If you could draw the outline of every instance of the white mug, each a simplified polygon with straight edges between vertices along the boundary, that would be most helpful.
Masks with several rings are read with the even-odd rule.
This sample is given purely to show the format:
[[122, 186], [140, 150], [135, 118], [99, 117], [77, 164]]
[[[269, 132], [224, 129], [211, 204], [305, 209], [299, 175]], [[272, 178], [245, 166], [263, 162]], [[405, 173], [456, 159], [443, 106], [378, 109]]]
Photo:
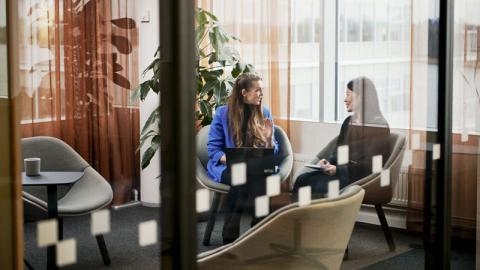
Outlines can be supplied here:
[[24, 165], [25, 171], [27, 176], [36, 176], [40, 175], [41, 158], [27, 158], [25, 159], [24, 160]]

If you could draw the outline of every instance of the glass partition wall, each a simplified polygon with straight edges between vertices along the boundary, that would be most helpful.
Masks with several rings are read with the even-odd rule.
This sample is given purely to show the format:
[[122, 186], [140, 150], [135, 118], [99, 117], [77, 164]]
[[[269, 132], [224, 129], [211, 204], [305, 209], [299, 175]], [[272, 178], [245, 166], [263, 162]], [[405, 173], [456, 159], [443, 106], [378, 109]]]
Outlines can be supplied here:
[[145, 87], [156, 78], [150, 64], [155, 61], [159, 42], [159, 1], [136, 1], [122, 0], [100, 1], [47, 0], [8, 1], [16, 6], [17, 14], [9, 14], [16, 17], [18, 65], [12, 65], [8, 68], [18, 74], [19, 86], [15, 95], [21, 114], [19, 122], [19, 160], [25, 158], [40, 158], [40, 171], [31, 171], [33, 165], [25, 161], [22, 172], [25, 267], [37, 269], [55, 269], [59, 267], [73, 269], [105, 269], [113, 267], [119, 269], [160, 268], [158, 233], [159, 229], [160, 183], [160, 162], [158, 150], [158, 120], [155, 116], [159, 105], [158, 91]]
[[[475, 268], [475, 240], [477, 232], [476, 185], [479, 174], [479, 83], [477, 72], [479, 35], [475, 12], [478, 1], [426, 1], [348, 0], [326, 1], [304, 0], [185, 1], [123, 0], [93, 1], [57, 0], [9, 1], [16, 19], [16, 63], [7, 67], [2, 54], [2, 67], [19, 80], [12, 97], [19, 112], [17, 149], [24, 215], [24, 263], [26, 268], [114, 269], [195, 269], [386, 269], [402, 265], [415, 269]], [[34, 174], [24, 158], [40, 158], [40, 176]], [[6, 81], [1, 81], [0, 97], [2, 110], [9, 106], [3, 103]], [[5, 24], [0, 19], [0, 45], [5, 43], [2, 35]], [[6, 140], [2, 135], [2, 158]], [[39, 181], [50, 176], [49, 183]]]
[[[234, 265], [241, 269], [250, 267], [290, 269], [294, 266], [307, 269], [322, 268], [383, 269], [405, 259], [412, 268], [463, 267], [474, 268], [472, 248], [475, 237], [475, 213], [478, 143], [474, 132], [478, 107], [475, 90], [478, 83], [475, 74], [477, 36], [474, 19], [465, 19], [474, 1], [452, 4], [448, 1], [365, 1], [349, 0], [327, 1], [206, 1], [198, 1], [199, 7], [207, 11], [206, 20], [214, 21], [214, 27], [238, 38], [224, 39], [226, 49], [236, 55], [225, 64], [214, 57], [222, 48], [215, 47], [203, 54], [211, 61], [199, 62], [201, 67], [215, 72], [226, 85], [217, 92], [208, 78], [200, 83], [197, 101], [199, 110], [197, 126], [203, 126], [197, 134], [198, 179], [197, 203], [201, 203], [197, 235], [199, 253], [224, 246], [215, 254], [199, 254], [199, 267], [207, 269], [215, 264]], [[366, 191], [359, 206], [341, 204], [352, 193], [351, 185], [359, 185]], [[340, 212], [343, 206], [355, 209], [350, 220]], [[269, 137], [269, 117], [274, 121], [273, 140]], [[204, 21], [199, 16], [196, 30], [205, 31]], [[261, 97], [255, 105], [250, 99], [256, 90]], [[446, 27], [455, 12], [455, 30]], [[442, 254], [443, 261], [435, 261], [433, 254]], [[254, 69], [257, 76], [242, 75]], [[455, 60], [452, 65], [450, 54], [454, 48]], [[338, 208], [334, 215], [328, 207]]]

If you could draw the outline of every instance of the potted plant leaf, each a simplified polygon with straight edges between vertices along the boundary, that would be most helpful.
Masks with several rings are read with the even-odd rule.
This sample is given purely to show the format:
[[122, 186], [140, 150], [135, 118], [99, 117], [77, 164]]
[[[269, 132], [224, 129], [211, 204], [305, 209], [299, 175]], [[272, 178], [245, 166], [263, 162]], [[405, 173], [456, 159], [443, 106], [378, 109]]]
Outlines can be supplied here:
[[[242, 63], [238, 51], [234, 48], [233, 43], [241, 41], [238, 38], [224, 31], [218, 22], [218, 18], [211, 13], [198, 7], [195, 11], [196, 26], [195, 33], [196, 63], [195, 71], [196, 81], [196, 89], [192, 89], [196, 92], [195, 109], [195, 113], [198, 127], [202, 127], [211, 123], [214, 111], [217, 107], [225, 104], [228, 96], [232, 89], [235, 78], [241, 74], [253, 71], [253, 65]], [[160, 118], [160, 110], [158, 108], [150, 114], [141, 131], [140, 147], [149, 142], [149, 146], [142, 156], [141, 166], [143, 170], [150, 164], [150, 161], [160, 146], [160, 133], [158, 129]], [[161, 81], [160, 80], [160, 66], [159, 49], [157, 49], [153, 60], [142, 73], [142, 77], [152, 70], [152, 76], [139, 85], [134, 92], [132, 98], [144, 101], [150, 91], [159, 94]]]

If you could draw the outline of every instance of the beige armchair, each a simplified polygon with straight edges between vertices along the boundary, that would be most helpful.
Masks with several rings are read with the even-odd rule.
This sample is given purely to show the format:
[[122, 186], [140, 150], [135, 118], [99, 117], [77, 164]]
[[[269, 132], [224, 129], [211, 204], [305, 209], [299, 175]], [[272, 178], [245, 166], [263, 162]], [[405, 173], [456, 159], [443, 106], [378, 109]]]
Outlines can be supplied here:
[[352, 186], [345, 189], [338, 197], [313, 200], [309, 206], [300, 206], [296, 203], [288, 205], [274, 212], [249, 230], [234, 242], [211, 251], [199, 254], [197, 258], [198, 268], [211, 270], [220, 269], [286, 269], [339, 269], [365, 192], [358, 186]]
[[[374, 173], [355, 182], [351, 185], [360, 185], [365, 191], [365, 196], [363, 200], [363, 204], [367, 204], [374, 205], [389, 247], [390, 251], [395, 251], [395, 245], [383, 210], [382, 205], [390, 203], [392, 199], [394, 190], [398, 181], [401, 166], [405, 147], [405, 136], [399, 134], [391, 133], [389, 139], [390, 151], [390, 155], [384, 164], [383, 169], [390, 169], [390, 185], [383, 187], [380, 186], [381, 174], [379, 173]], [[311, 164], [315, 164], [322, 158], [330, 156], [337, 145], [337, 136], [321, 151], [317, 155], [314, 159], [309, 162]], [[312, 169], [305, 167], [295, 173], [292, 183], [292, 187], [299, 175], [311, 171]]]

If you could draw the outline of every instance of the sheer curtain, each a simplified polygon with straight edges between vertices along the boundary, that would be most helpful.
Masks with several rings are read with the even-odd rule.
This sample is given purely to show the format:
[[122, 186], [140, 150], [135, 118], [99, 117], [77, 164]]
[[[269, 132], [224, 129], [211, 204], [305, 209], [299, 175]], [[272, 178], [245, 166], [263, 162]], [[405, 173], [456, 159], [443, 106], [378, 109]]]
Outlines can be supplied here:
[[287, 133], [289, 133], [290, 103], [290, 82], [291, 56], [290, 19], [290, 0], [250, 0], [236, 1], [214, 0], [199, 0], [198, 5], [216, 15], [221, 25], [226, 31], [235, 35], [242, 41], [236, 45], [244, 62], [253, 64], [257, 73], [263, 78], [264, 86], [264, 105], [270, 108], [276, 124], [282, 126]]
[[138, 147], [139, 143], [139, 113], [138, 104], [130, 100], [131, 91], [138, 83], [137, 28], [136, 23], [131, 17], [135, 8], [135, 1], [121, 0], [96, 1], [82, 0], [22, 0], [18, 2], [21, 21], [20, 59], [22, 72], [20, 101], [23, 106], [21, 132], [23, 137], [46, 135], [58, 137], [70, 145], [110, 182], [114, 191], [114, 204], [129, 200], [130, 190], [138, 185], [140, 172]]

